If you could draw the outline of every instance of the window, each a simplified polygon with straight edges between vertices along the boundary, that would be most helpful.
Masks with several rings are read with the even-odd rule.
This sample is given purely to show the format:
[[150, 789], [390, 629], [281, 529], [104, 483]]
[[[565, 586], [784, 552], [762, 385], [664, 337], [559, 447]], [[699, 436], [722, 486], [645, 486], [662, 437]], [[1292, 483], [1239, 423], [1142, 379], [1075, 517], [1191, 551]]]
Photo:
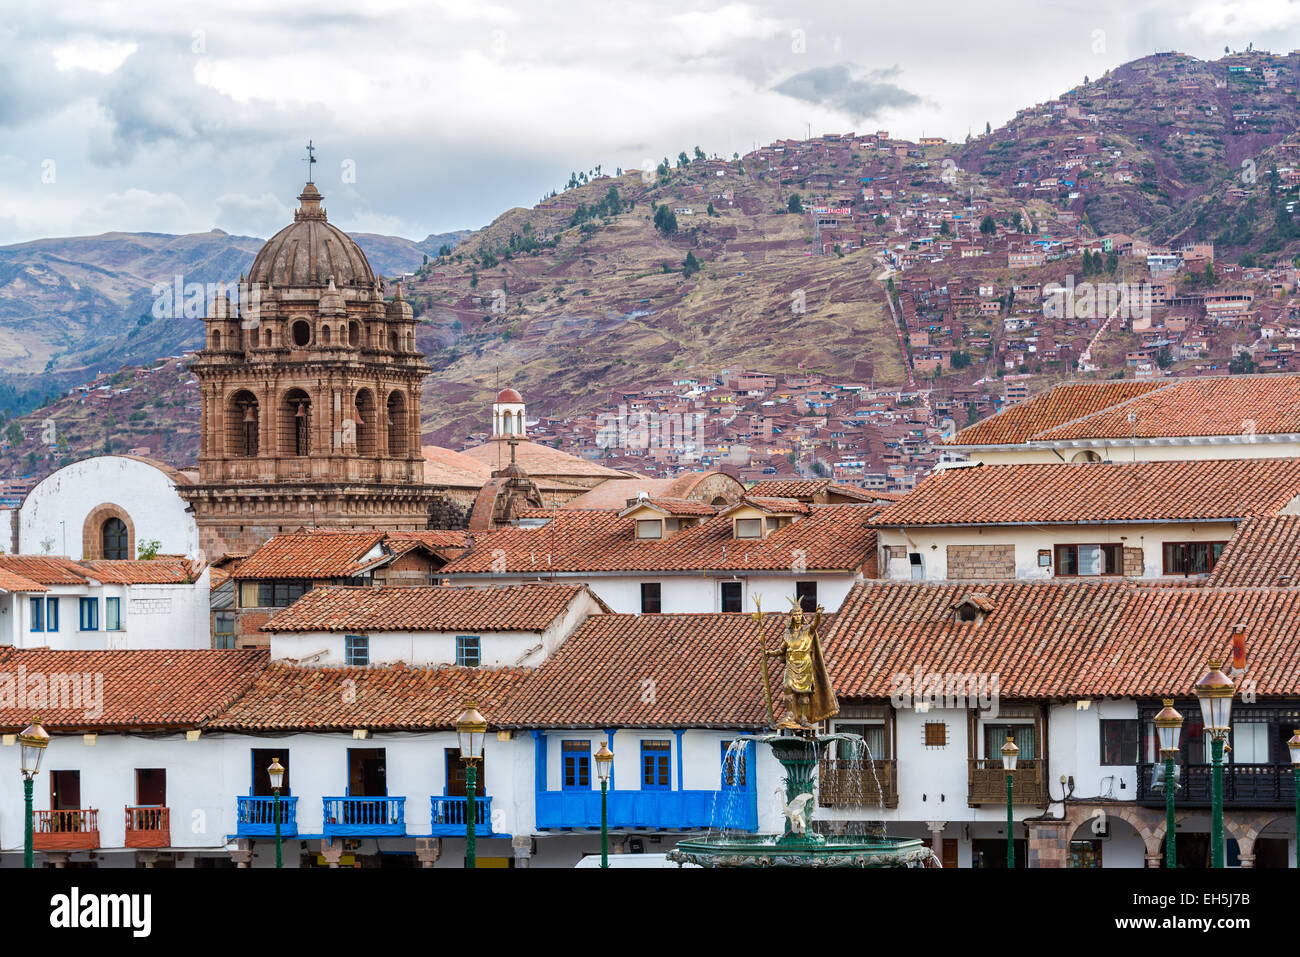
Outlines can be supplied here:
[[641, 613], [660, 613], [662, 608], [661, 597], [661, 583], [642, 583], [640, 587], [641, 597]]
[[59, 629], [59, 598], [55, 597], [46, 598], [46, 630], [50, 632], [57, 632]]
[[641, 742], [642, 790], [667, 790], [671, 788], [670, 766], [671, 744], [669, 740], [645, 740]]
[[105, 629], [109, 631], [118, 631], [122, 630], [121, 612], [121, 599], [117, 597], [109, 597], [105, 599]]
[[1091, 544], [1070, 545], [1055, 545], [1056, 565], [1056, 575], [1066, 577], [1110, 576], [1122, 574], [1122, 545], [1118, 544], [1095, 545]]
[[214, 618], [213, 641], [213, 647], [217, 649], [235, 649], [235, 614], [231, 612], [218, 612]]
[[129, 536], [127, 526], [120, 518], [112, 517], [104, 522], [101, 531], [101, 541], [103, 558], [113, 560], [123, 560], [131, 558], [129, 554]]
[[1215, 542], [1166, 542], [1163, 547], [1164, 575], [1194, 575], [1207, 574], [1212, 571], [1221, 555], [1225, 541]]
[[925, 722], [924, 727], [924, 747], [941, 748], [947, 746], [947, 725], [943, 722]]
[[1138, 764], [1138, 745], [1139, 723], [1137, 719], [1113, 720], [1099, 720], [1100, 736], [1100, 764], [1104, 766], [1133, 765]]
[[817, 607], [817, 583], [813, 580], [803, 582], [796, 582], [795, 594], [800, 606], [804, 612], [811, 613], [815, 612]]
[[925, 574], [923, 556], [919, 553], [909, 553], [908, 557], [910, 570], [910, 576], [911, 580], [924, 580]]
[[722, 784], [723, 788], [732, 787], [745, 787], [747, 782], [747, 768], [746, 763], [747, 745], [742, 743], [733, 750], [732, 746], [733, 742], [723, 740], [721, 744], [722, 756]]
[[561, 742], [562, 754], [562, 789], [567, 790], [589, 790], [591, 786], [590, 771], [590, 740], [565, 740]]
[[858, 735], [863, 739], [860, 751], [856, 742], [846, 741], [838, 742], [837, 758], [844, 761], [857, 760], [864, 762], [888, 759], [886, 729], [884, 723], [852, 723], [846, 724], [837, 722], [834, 731]]
[[286, 607], [295, 601], [311, 587], [310, 582], [300, 581], [262, 581], [257, 583], [257, 592], [256, 607]]
[[369, 665], [369, 643], [368, 636], [356, 635], [345, 635], [345, 664], [352, 667], [364, 667]]
[[750, 519], [738, 519], [736, 522], [736, 531], [735, 533], [737, 538], [762, 538], [762, 519], [752, 518]]
[[80, 598], [79, 602], [80, 612], [80, 631], [93, 631], [98, 630], [98, 598]]
[[1233, 764], [1270, 764], [1269, 743], [1269, 724], [1262, 722], [1242, 722], [1234, 721], [1231, 734], [1231, 760]]
[[662, 536], [663, 525], [661, 521], [657, 519], [650, 520], [638, 520], [636, 523], [636, 537], [639, 539], [660, 539]]
[[739, 612], [743, 611], [742, 602], [742, 583], [737, 581], [727, 581], [721, 583], [721, 612]]
[[456, 636], [456, 664], [461, 666], [474, 667], [481, 665], [481, 638], [477, 636]]
[[991, 761], [1001, 761], [1001, 749], [1005, 744], [1009, 733], [1019, 750], [1018, 760], [1032, 760], [1037, 758], [1035, 728], [1033, 724], [990, 724], [984, 726], [985, 736], [985, 758]]
[[39, 632], [44, 631], [44, 601], [40, 598], [30, 598], [31, 616], [30, 631], [35, 632]]

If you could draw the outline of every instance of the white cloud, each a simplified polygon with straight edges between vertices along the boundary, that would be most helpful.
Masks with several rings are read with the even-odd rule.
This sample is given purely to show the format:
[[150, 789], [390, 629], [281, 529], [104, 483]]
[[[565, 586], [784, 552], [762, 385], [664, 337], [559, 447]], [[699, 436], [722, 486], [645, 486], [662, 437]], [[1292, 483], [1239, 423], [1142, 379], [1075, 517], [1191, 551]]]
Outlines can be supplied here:
[[131, 42], [119, 42], [91, 37], [86, 37], [69, 43], [54, 47], [52, 51], [56, 67], [61, 71], [82, 69], [104, 74], [111, 73], [120, 67], [123, 61], [138, 49], [138, 44]]

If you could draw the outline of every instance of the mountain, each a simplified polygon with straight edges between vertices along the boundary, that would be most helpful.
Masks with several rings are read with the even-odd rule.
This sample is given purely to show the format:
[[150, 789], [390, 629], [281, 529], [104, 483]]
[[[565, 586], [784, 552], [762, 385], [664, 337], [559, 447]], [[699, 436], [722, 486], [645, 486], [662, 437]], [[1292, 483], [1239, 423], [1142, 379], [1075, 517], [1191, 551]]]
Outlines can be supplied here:
[[[42, 399], [127, 364], [147, 364], [156, 358], [198, 347], [202, 338], [199, 318], [161, 319], [153, 315], [155, 284], [172, 285], [178, 275], [184, 283], [237, 282], [263, 244], [262, 239], [214, 231], [187, 235], [115, 232], [89, 237], [46, 239], [0, 247], [0, 407], [22, 412]], [[356, 237], [377, 271], [390, 277], [411, 272], [445, 245], [454, 246], [467, 232], [432, 235], [420, 242], [373, 234], [360, 234]]]

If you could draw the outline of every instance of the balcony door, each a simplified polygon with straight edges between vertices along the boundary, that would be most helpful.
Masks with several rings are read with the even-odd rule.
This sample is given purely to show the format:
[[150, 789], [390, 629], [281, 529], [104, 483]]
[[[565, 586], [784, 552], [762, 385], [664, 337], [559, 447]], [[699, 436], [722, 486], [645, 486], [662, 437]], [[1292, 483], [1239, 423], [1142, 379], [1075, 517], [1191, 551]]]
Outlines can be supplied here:
[[[464, 797], [467, 793], [467, 765], [461, 760], [461, 752], [459, 748], [446, 748], [445, 753], [446, 775], [446, 795]], [[484, 760], [481, 756], [473, 761], [476, 771], [476, 796], [482, 797], [486, 792]]]
[[51, 793], [50, 806], [52, 810], [81, 810], [80, 778], [80, 772], [75, 770], [63, 770], [50, 773]]
[[161, 807], [166, 805], [166, 774], [165, 769], [136, 769], [136, 806], [150, 807], [148, 806]]
[[[387, 796], [385, 748], [350, 748], [348, 752], [348, 797], [355, 798], [361, 797], [382, 798]], [[388, 801], [348, 801], [343, 804], [344, 824], [389, 824]]]
[[290, 779], [291, 781], [290, 756], [287, 748], [275, 748], [271, 749], [252, 749], [251, 754], [252, 765], [251, 770], [252, 785], [250, 795], [260, 797], [269, 797], [274, 794], [267, 769], [277, 760], [285, 769], [281, 791], [282, 796], [291, 795]]

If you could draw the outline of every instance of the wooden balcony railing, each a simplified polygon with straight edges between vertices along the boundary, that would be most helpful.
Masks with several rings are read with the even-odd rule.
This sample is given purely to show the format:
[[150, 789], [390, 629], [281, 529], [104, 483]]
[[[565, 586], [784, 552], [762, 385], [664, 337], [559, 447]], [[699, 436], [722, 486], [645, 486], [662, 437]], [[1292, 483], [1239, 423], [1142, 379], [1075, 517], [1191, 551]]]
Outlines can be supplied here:
[[405, 797], [372, 796], [358, 797], [331, 797], [323, 797], [323, 832], [326, 837], [405, 836], [406, 828], [404, 809]]
[[33, 822], [33, 846], [34, 850], [62, 851], [95, 849], [100, 847], [100, 836], [97, 809], [57, 810], [35, 811]]
[[[968, 759], [968, 802], [969, 806], [990, 805], [1006, 805], [1006, 775], [1000, 757], [989, 759]], [[1047, 802], [1047, 789], [1042, 761], [1037, 759], [1020, 759], [1013, 774], [1013, 805], [1023, 805], [1044, 806]]]
[[[467, 798], [463, 796], [431, 796], [431, 833], [435, 836], [464, 836], [467, 832]], [[476, 796], [474, 804], [474, 821], [477, 834], [484, 835], [492, 831], [491, 796]]]
[[[275, 832], [275, 798], [271, 796], [242, 796], [237, 798], [237, 836], [242, 837], [274, 836]], [[298, 800], [296, 796], [282, 795], [279, 800], [281, 837], [297, 835], [296, 805]]]
[[169, 808], [162, 806], [126, 806], [125, 811], [125, 827], [124, 846], [140, 848], [161, 848], [170, 846], [170, 821]]
[[[1223, 771], [1223, 802], [1225, 807], [1250, 808], [1293, 808], [1295, 804], [1294, 774], [1291, 765], [1245, 764], [1225, 764]], [[1180, 807], [1210, 807], [1212, 803], [1212, 764], [1183, 764], [1180, 769], [1179, 787], [1174, 800]], [[1164, 792], [1151, 787], [1153, 764], [1138, 764], [1137, 802], [1145, 805], [1163, 808], [1165, 804]]]
[[877, 760], [873, 763], [865, 761], [823, 760], [819, 763], [818, 780], [818, 803], [825, 807], [854, 808], [894, 808], [898, 806], [897, 767], [895, 760]]

